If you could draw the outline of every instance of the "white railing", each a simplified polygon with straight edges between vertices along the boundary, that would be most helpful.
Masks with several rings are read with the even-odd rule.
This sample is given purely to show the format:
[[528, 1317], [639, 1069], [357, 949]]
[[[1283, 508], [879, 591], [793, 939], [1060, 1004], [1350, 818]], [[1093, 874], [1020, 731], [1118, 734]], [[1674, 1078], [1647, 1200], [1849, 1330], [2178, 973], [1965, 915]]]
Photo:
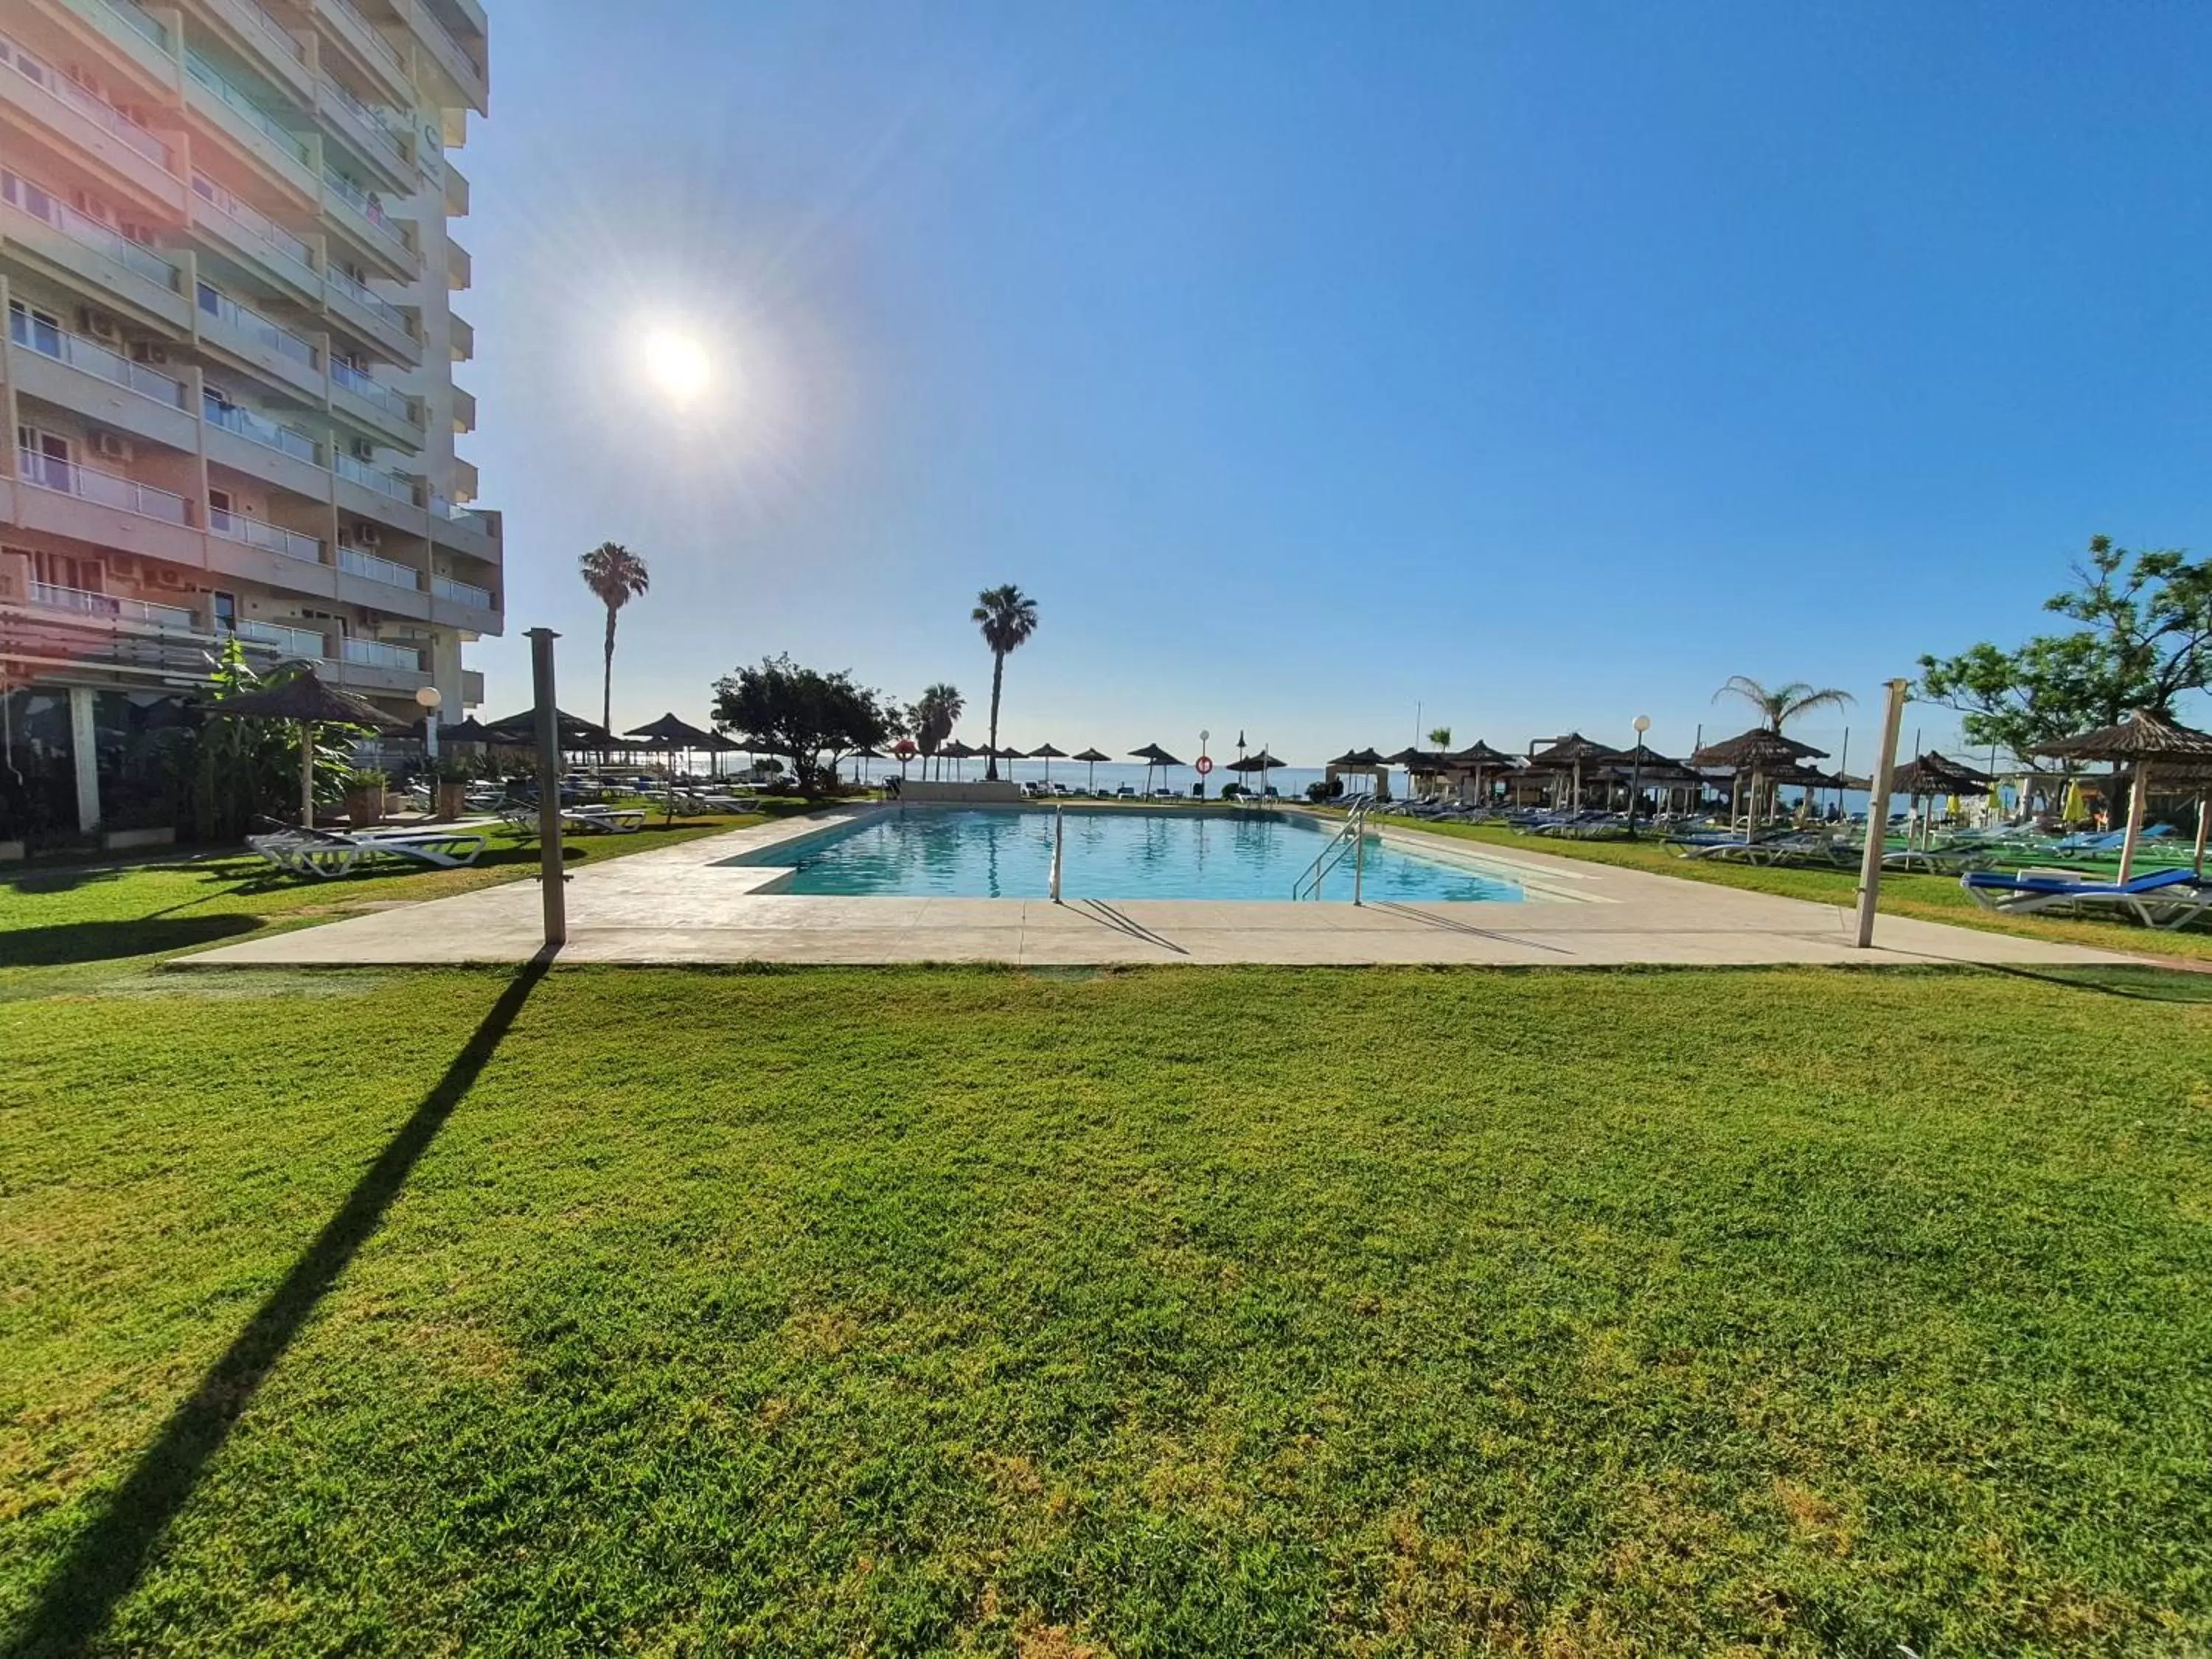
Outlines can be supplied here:
[[335, 470], [339, 476], [368, 489], [411, 506], [416, 504], [416, 495], [413, 482], [374, 467], [341, 450], [334, 455]]
[[240, 0], [257, 26], [286, 52], [287, 55], [297, 61], [306, 62], [306, 50], [301, 41], [286, 29], [282, 23], [257, 0]]
[[60, 101], [64, 102], [167, 171], [173, 171], [169, 148], [156, 136], [77, 82], [58, 72], [5, 35], [0, 35], [0, 64], [10, 64], [23, 76]]
[[289, 131], [269, 111], [232, 84], [197, 52], [186, 51], [185, 67], [191, 77], [266, 137], [304, 166], [309, 159], [309, 149], [301, 136]]
[[417, 574], [408, 567], [375, 555], [342, 545], [337, 550], [337, 563], [341, 570], [379, 583], [412, 590], [418, 588]]
[[410, 337], [404, 316], [399, 309], [374, 293], [348, 274], [333, 266], [326, 269], [325, 275], [329, 286]]
[[320, 562], [321, 543], [316, 538], [252, 517], [210, 505], [208, 514], [210, 532], [222, 538], [307, 562]]
[[428, 498], [428, 507], [433, 516], [477, 533], [488, 536], [491, 533], [490, 520], [485, 514], [476, 509], [454, 504], [442, 495], [433, 492]]
[[411, 258], [415, 252], [397, 225], [386, 218], [380, 201], [351, 180], [326, 167], [324, 175], [328, 191], [352, 206], [376, 232]]
[[166, 54], [169, 51], [167, 30], [132, 0], [102, 0], [106, 9], [129, 27], [146, 38]]
[[138, 275], [174, 291], [181, 286], [179, 269], [145, 247], [70, 207], [50, 191], [11, 172], [0, 170], [0, 199]]
[[311, 369], [317, 366], [317, 353], [311, 344], [204, 283], [198, 284], [199, 309], [228, 323], [256, 341]]
[[241, 641], [271, 647], [289, 655], [319, 660], [325, 656], [327, 647], [325, 636], [315, 631], [252, 620], [239, 621], [235, 631]]
[[211, 422], [258, 445], [283, 453], [313, 465], [319, 465], [318, 445], [309, 436], [268, 420], [243, 407], [225, 403], [212, 393], [204, 392], [204, 415]]
[[20, 345], [162, 404], [181, 409], [186, 407], [185, 388], [179, 381], [131, 361], [98, 343], [34, 318], [11, 307], [9, 313], [9, 336]]
[[332, 9], [347, 15], [369, 40], [379, 54], [395, 68], [404, 70], [404, 60], [398, 50], [380, 33], [351, 0], [330, 0]]
[[416, 672], [421, 671], [421, 653], [418, 649], [348, 636], [342, 642], [343, 659], [348, 663], [379, 668]]
[[422, 426], [409, 399], [394, 389], [386, 386], [341, 360], [333, 357], [329, 366], [333, 382], [362, 399], [383, 409], [410, 426]]
[[139, 622], [161, 628], [193, 631], [198, 626], [194, 614], [187, 609], [33, 581], [28, 586], [28, 599], [34, 605], [94, 617]]
[[493, 595], [489, 589], [447, 576], [440, 575], [433, 577], [432, 590], [435, 597], [483, 610], [493, 610]]
[[310, 246], [203, 173], [194, 172], [191, 183], [194, 193], [267, 247], [270, 254], [312, 287], [317, 278]]
[[24, 481], [37, 487], [72, 495], [105, 506], [181, 526], [188, 522], [184, 497], [131, 479], [29, 448], [18, 448], [19, 471]]
[[368, 131], [369, 135], [395, 168], [404, 168], [405, 152], [394, 131], [392, 117], [384, 111], [369, 105], [334, 78], [326, 74], [320, 76], [320, 86]]

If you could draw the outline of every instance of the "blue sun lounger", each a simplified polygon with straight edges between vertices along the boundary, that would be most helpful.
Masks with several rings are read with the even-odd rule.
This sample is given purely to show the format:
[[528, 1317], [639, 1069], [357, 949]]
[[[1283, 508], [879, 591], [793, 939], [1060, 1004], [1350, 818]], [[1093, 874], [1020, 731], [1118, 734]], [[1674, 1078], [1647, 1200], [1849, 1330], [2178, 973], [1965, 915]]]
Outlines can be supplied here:
[[2124, 884], [2071, 881], [2061, 876], [1970, 872], [1960, 878], [1963, 889], [1980, 907], [1999, 914], [2019, 915], [2066, 907], [2087, 915], [2100, 913], [2130, 916], [2148, 927], [2174, 930], [2212, 914], [2212, 887], [2191, 869], [2177, 868], [2145, 874]]

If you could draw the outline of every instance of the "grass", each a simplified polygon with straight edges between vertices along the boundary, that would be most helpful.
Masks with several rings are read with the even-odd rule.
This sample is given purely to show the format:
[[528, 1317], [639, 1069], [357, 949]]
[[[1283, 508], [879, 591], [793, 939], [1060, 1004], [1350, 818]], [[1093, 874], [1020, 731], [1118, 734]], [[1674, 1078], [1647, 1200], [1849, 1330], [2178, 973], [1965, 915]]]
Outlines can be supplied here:
[[[1416, 830], [1479, 843], [1589, 861], [1838, 906], [1856, 905], [1856, 872], [1735, 865], [1678, 857], [1656, 839], [1588, 841], [1528, 836], [1501, 826], [1430, 823], [1393, 817], [1382, 820], [1394, 829]], [[2212, 930], [2152, 931], [2124, 922], [2033, 915], [2002, 915], [1984, 909], [1969, 898], [1955, 877], [1890, 872], [1882, 877], [1880, 913], [2178, 961], [2212, 962]]]
[[1193, 969], [1091, 975], [914, 970], [147, 976], [0, 1005], [0, 1642], [12, 1651], [231, 1653], [1810, 1654], [2186, 1654], [2212, 1631], [2212, 986], [2198, 975], [1838, 971], [1619, 974]]

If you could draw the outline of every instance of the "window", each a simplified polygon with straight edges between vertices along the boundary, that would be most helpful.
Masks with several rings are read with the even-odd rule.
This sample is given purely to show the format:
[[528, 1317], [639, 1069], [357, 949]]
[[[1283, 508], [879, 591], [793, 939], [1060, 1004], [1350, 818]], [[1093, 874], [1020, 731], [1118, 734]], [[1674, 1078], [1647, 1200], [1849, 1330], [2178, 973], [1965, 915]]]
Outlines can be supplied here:
[[235, 595], [217, 590], [211, 594], [211, 612], [217, 632], [227, 635], [236, 632], [237, 606]]
[[25, 479], [49, 489], [75, 493], [71, 446], [68, 438], [27, 425], [18, 426], [19, 458]]
[[102, 592], [103, 567], [99, 560], [34, 550], [33, 556], [33, 581], [44, 586], [96, 593]]
[[63, 355], [61, 323], [57, 316], [11, 299], [9, 305], [11, 337], [42, 354], [58, 358]]
[[233, 510], [233, 500], [229, 492], [223, 489], [210, 487], [209, 492], [209, 504], [212, 512], [228, 514]]

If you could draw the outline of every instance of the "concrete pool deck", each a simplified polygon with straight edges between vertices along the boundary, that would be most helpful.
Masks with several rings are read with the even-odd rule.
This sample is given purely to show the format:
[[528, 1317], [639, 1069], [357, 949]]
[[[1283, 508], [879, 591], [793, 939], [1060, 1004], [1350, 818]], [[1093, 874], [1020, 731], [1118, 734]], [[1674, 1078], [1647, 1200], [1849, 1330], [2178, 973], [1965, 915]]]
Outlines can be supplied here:
[[[568, 888], [568, 940], [560, 961], [609, 963], [864, 963], [942, 962], [1076, 966], [1142, 963], [1564, 966], [1968, 963], [2040, 965], [2141, 964], [2140, 957], [1889, 916], [1880, 919], [1874, 951], [1851, 948], [1849, 913], [1833, 907], [1522, 851], [1434, 844], [1414, 831], [1386, 832], [1401, 843], [1513, 874], [1531, 895], [1526, 902], [1425, 904], [1165, 900], [1093, 901], [1071, 889], [1060, 906], [1039, 899], [798, 896], [757, 890], [781, 873], [775, 867], [730, 866], [722, 861], [820, 830], [828, 818], [817, 816], [757, 826], [572, 870]], [[246, 942], [174, 960], [177, 968], [319, 967], [523, 963], [538, 952], [540, 918], [538, 884], [527, 879]]]

